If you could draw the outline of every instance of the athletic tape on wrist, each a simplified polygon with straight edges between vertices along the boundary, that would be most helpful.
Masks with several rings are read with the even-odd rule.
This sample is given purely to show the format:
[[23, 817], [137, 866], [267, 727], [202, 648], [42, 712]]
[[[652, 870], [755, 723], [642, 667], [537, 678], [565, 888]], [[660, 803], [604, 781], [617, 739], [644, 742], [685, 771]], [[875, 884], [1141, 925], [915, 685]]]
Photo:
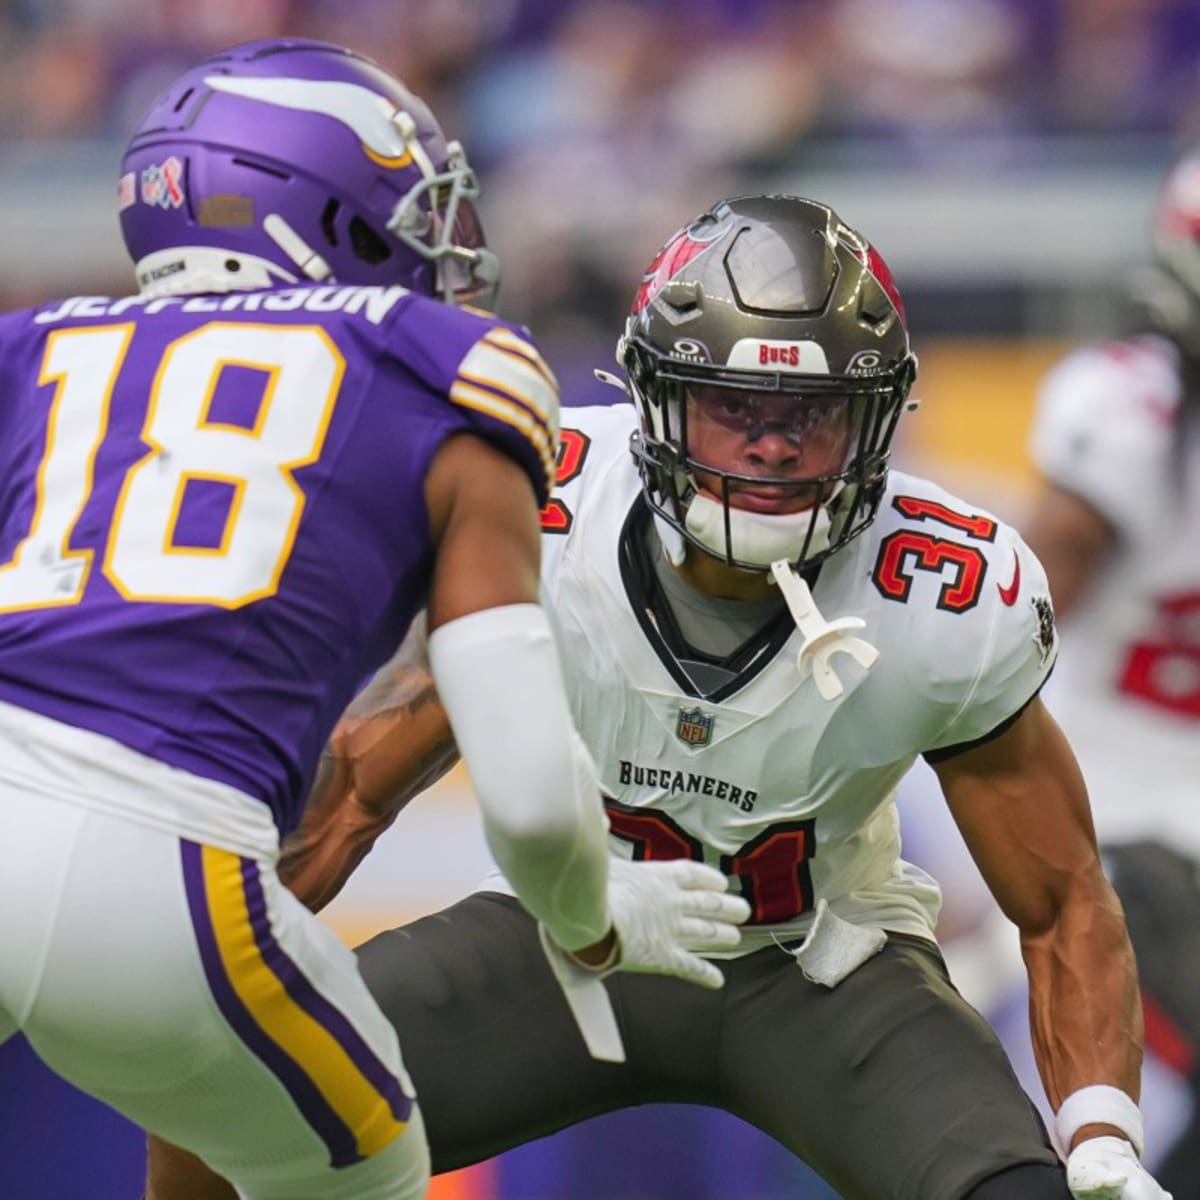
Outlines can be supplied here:
[[553, 974], [563, 993], [568, 1006], [591, 1057], [599, 1061], [622, 1063], [626, 1061], [625, 1050], [611, 1002], [602, 982], [603, 970], [587, 969], [555, 943], [543, 924], [539, 923], [538, 930], [540, 944]]
[[1075, 1134], [1085, 1125], [1100, 1124], [1116, 1127], [1124, 1133], [1140, 1158], [1144, 1144], [1144, 1130], [1142, 1116], [1138, 1106], [1130, 1096], [1122, 1090], [1110, 1085], [1099, 1084], [1082, 1087], [1065, 1098], [1056, 1115], [1055, 1124], [1057, 1134], [1064, 1152], [1069, 1151]]

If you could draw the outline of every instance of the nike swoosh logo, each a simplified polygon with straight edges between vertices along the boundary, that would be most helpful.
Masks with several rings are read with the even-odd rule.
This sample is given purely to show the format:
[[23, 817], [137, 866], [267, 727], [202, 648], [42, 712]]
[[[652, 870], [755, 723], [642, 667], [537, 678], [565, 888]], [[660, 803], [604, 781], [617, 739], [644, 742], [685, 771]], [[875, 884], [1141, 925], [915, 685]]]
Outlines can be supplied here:
[[1013, 606], [1017, 599], [1021, 582], [1020, 561], [1017, 553], [1014, 549], [1014, 568], [1012, 580], [1008, 588], [997, 584], [997, 589], [1003, 603], [1007, 606]]

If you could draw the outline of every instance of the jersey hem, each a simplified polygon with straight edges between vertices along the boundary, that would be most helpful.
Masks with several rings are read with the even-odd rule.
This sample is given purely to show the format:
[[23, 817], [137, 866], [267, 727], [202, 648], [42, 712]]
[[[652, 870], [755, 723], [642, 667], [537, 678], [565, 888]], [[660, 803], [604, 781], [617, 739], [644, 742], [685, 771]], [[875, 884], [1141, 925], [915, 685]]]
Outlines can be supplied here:
[[0, 700], [0, 775], [31, 792], [147, 825], [177, 836], [261, 860], [273, 861], [278, 857], [279, 834], [267, 804], [234, 787], [145, 754], [112, 737]]

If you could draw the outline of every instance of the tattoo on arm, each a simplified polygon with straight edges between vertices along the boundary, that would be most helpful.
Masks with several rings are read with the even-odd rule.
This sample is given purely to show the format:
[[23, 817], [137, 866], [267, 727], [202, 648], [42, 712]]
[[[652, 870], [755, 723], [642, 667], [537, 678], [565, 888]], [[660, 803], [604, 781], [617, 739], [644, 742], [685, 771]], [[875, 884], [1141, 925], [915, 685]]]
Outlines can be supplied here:
[[309, 908], [319, 909], [339, 892], [352, 872], [406, 804], [445, 774], [457, 759], [457, 748], [428, 670], [417, 664], [381, 672], [344, 715], [322, 755], [301, 826], [284, 843], [279, 866], [280, 876]]

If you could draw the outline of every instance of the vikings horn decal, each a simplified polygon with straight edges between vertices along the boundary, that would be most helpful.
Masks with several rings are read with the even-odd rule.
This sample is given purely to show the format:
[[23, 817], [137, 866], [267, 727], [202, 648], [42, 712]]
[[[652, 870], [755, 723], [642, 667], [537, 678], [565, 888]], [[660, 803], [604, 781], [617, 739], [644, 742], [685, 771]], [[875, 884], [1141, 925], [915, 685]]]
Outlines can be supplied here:
[[269, 104], [326, 115], [349, 127], [361, 141], [368, 156], [390, 167], [408, 166], [414, 155], [423, 157], [414, 137], [406, 136], [402, 126], [394, 120], [400, 111], [384, 97], [362, 86], [347, 82], [212, 75], [204, 81], [214, 89]]

